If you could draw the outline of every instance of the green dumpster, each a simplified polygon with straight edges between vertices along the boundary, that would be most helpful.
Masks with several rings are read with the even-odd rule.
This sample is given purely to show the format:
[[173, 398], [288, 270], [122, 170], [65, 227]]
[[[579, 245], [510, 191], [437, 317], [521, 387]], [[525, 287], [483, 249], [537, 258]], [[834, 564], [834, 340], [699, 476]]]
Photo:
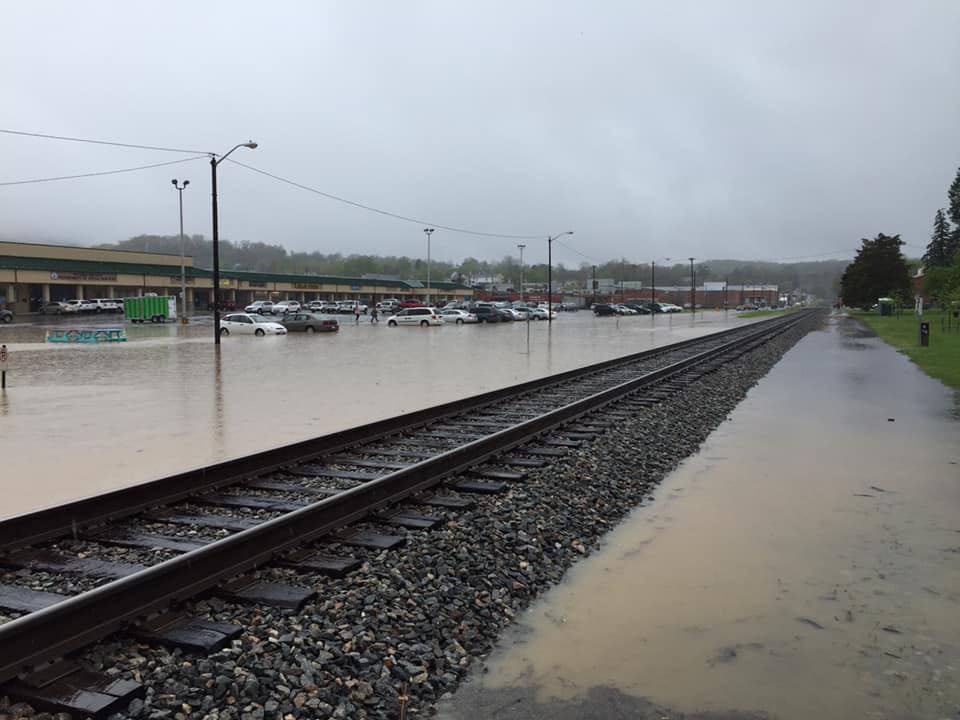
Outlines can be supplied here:
[[157, 323], [165, 322], [169, 319], [176, 319], [176, 298], [169, 296], [145, 296], [124, 299], [124, 312], [129, 321], [135, 323], [142, 323], [147, 321]]
[[895, 300], [891, 298], [878, 298], [878, 310], [880, 316], [892, 316], [893, 314]]

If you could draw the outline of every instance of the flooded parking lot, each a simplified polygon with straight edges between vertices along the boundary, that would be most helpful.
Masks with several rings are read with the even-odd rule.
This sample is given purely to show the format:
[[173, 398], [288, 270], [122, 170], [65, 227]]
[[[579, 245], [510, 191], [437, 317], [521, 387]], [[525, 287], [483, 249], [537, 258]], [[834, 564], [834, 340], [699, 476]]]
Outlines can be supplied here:
[[[230, 337], [223, 340], [219, 354], [214, 351], [211, 316], [196, 318], [188, 325], [131, 325], [121, 317], [37, 318], [0, 327], [0, 340], [10, 351], [7, 391], [0, 395], [0, 482], [4, 490], [0, 517], [269, 448], [614, 357], [748, 322], [719, 311], [698, 314], [695, 324], [688, 316], [601, 318], [584, 311], [562, 314], [554, 323], [538, 322], [498, 325], [391, 328], [341, 315], [340, 333], [278, 337]], [[128, 342], [96, 344], [44, 343], [47, 329], [87, 325], [125, 327]]]
[[656, 718], [956, 718], [960, 712], [960, 450], [954, 394], [848, 320], [833, 319], [826, 330], [808, 334], [750, 394], [703, 446], [656, 490], [656, 498], [609, 535], [604, 549], [569, 572], [566, 580], [525, 613], [520, 625], [438, 717], [450, 720], [478, 717], [511, 719]]

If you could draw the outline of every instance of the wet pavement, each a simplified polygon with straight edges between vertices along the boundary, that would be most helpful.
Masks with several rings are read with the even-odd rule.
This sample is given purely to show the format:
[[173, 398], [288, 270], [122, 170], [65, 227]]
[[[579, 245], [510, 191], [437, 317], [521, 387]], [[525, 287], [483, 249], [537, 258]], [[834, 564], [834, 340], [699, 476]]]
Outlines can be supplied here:
[[780, 718], [784, 720], [860, 718], [960, 718], [960, 451], [957, 403], [953, 393], [851, 321], [833, 317], [824, 330], [811, 333], [795, 346], [703, 446], [656, 490], [655, 499], [610, 534], [603, 550], [571, 569], [565, 581], [535, 604], [438, 717], [444, 720], [484, 717], [511, 720], [611, 718]]
[[[194, 318], [190, 325], [133, 325], [116, 316], [58, 318], [41, 316], [0, 326], [0, 343], [7, 344], [10, 354], [6, 391], [0, 394], [0, 517], [6, 516], [316, 436], [599, 361], [750, 322], [716, 310], [699, 314], [693, 325], [689, 316], [599, 318], [582, 311], [561, 314], [554, 323], [538, 322], [499, 325], [390, 328], [367, 317], [337, 316], [343, 327], [335, 334], [224, 338], [219, 356], [214, 352], [211, 316]], [[97, 344], [44, 343], [46, 330], [70, 326], [125, 327], [128, 342]]]

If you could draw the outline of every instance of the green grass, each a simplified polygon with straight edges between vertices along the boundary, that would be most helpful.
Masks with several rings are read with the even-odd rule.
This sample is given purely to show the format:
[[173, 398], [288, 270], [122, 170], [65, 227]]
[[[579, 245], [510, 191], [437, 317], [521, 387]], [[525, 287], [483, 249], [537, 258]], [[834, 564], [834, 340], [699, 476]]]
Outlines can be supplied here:
[[[881, 317], [875, 312], [851, 311], [850, 314], [863, 322], [883, 340], [905, 354], [927, 374], [942, 381], [956, 390], [960, 390], [960, 333], [957, 329], [958, 318], [950, 318], [953, 328], [946, 330], [946, 315], [940, 312], [926, 312], [923, 316], [923, 321], [930, 323], [929, 347], [920, 347], [919, 341], [918, 319], [913, 312], [903, 312], [900, 317], [893, 316]], [[941, 320], [944, 324], [942, 330]]]
[[779, 309], [777, 310], [761, 310], [742, 312], [737, 314], [737, 317], [744, 318], [749, 318], [762, 317], [782, 314], [788, 311], [785, 309]]

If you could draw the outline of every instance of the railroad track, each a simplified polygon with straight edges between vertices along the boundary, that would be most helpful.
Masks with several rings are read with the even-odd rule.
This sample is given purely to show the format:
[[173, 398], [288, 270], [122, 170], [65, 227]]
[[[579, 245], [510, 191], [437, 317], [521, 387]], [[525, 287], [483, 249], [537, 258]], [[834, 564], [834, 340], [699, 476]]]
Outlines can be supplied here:
[[[0, 578], [0, 644], [0, 690], [40, 706], [71, 709], [96, 716], [117, 710], [143, 689], [135, 683], [90, 674], [62, 656], [121, 629], [151, 642], [204, 651], [217, 650], [243, 629], [219, 625], [171, 608], [201, 593], [214, 592], [230, 599], [298, 609], [314, 595], [310, 588], [265, 582], [249, 572], [260, 566], [278, 565], [300, 571], [338, 575], [356, 569], [361, 562], [343, 552], [352, 547], [387, 549], [403, 544], [407, 533], [433, 528], [444, 521], [443, 514], [471, 507], [473, 494], [503, 492], [530, 469], [540, 468], [605, 430], [590, 414], [617, 402], [626, 414], [662, 401], [725, 363], [812, 316], [802, 312], [592, 366], [71, 503], [0, 522], [0, 565], [17, 571]], [[71, 578], [71, 594], [35, 589], [34, 577]], [[131, 548], [150, 561], [132, 563], [116, 559]]]

